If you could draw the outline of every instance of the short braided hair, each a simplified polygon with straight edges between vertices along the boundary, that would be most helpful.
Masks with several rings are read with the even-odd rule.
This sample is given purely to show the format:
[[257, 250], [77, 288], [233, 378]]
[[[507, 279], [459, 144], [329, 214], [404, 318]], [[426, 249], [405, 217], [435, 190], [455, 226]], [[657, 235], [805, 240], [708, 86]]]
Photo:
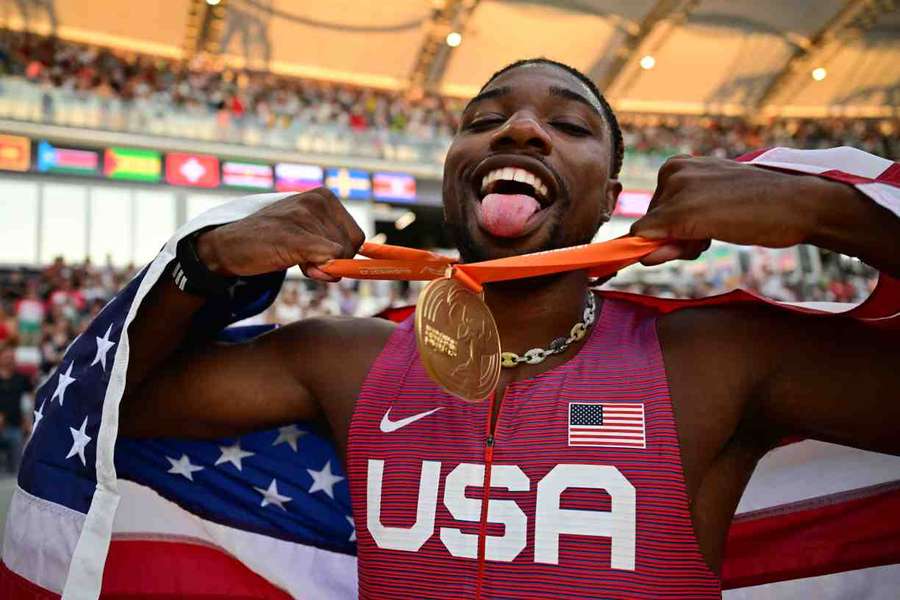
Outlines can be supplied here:
[[583, 73], [571, 66], [548, 58], [539, 57], [519, 60], [505, 66], [493, 74], [482, 87], [479, 93], [485, 89], [491, 82], [504, 73], [518, 67], [533, 64], [543, 64], [558, 67], [575, 77], [587, 86], [600, 103], [603, 115], [611, 132], [612, 152], [610, 171], [610, 178], [616, 179], [621, 171], [624, 155], [624, 145], [622, 133], [617, 119], [611, 107], [594, 82]]

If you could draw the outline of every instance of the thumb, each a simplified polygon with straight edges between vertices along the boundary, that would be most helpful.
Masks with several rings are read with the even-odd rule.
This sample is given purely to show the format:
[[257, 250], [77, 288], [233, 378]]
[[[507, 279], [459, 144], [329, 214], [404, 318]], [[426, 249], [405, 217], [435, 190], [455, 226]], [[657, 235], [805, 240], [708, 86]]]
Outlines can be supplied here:
[[320, 267], [313, 264], [306, 264], [304, 265], [300, 265], [303, 272], [306, 276], [312, 279], [325, 282], [337, 282], [342, 278], [333, 276], [323, 271]]
[[666, 239], [672, 237], [668, 228], [661, 218], [652, 213], [649, 213], [633, 223], [630, 229], [631, 235], [653, 240]]

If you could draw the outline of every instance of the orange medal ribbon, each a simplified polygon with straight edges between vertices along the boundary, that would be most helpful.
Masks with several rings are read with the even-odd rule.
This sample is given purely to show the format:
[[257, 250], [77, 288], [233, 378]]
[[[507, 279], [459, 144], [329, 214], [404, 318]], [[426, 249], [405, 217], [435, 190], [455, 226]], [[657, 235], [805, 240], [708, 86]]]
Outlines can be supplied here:
[[467, 264], [458, 263], [447, 257], [422, 250], [365, 242], [358, 253], [370, 259], [334, 259], [319, 268], [331, 276], [361, 279], [427, 280], [451, 276], [476, 293], [481, 293], [483, 283], [533, 277], [583, 269], [592, 277], [602, 277], [634, 263], [661, 246], [665, 242], [631, 236], [614, 239], [610, 241]]
[[369, 279], [434, 280], [424, 288], [417, 302], [415, 326], [420, 358], [429, 376], [448, 392], [470, 402], [479, 401], [490, 396], [499, 382], [501, 363], [501, 349], [499, 335], [493, 316], [482, 298], [482, 283], [533, 277], [576, 270], [587, 270], [590, 277], [603, 277], [631, 264], [661, 246], [663, 242], [634, 237], [625, 237], [606, 242], [467, 264], [458, 264], [446, 257], [426, 251], [393, 246], [365, 243], [358, 252], [369, 260], [343, 259], [332, 260], [319, 268], [331, 276]]

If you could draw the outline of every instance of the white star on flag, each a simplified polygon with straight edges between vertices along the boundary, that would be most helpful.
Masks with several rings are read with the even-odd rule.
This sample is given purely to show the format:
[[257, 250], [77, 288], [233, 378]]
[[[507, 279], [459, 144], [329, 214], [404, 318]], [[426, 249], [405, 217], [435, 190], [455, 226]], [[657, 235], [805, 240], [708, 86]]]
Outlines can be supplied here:
[[90, 366], [93, 366], [100, 363], [102, 369], [105, 373], [107, 356], [109, 350], [117, 343], [110, 341], [109, 337], [113, 325], [110, 324], [103, 337], [96, 337], [97, 349], [95, 357]]
[[67, 370], [64, 374], [61, 369], [59, 369], [57, 386], [51, 398], [51, 402], [58, 397], [60, 405], [63, 405], [66, 388], [72, 383], [76, 381], [76, 378], [70, 376], [74, 362], [70, 362]]
[[307, 432], [301, 430], [295, 425], [290, 425], [288, 426], [280, 427], [278, 431], [278, 435], [272, 445], [277, 445], [283, 443], [287, 443], [295, 453], [298, 449], [298, 445], [297, 441], [300, 437], [305, 436]]
[[87, 416], [86, 416], [79, 429], [69, 428], [73, 438], [73, 444], [69, 452], [66, 457], [66, 459], [70, 458], [77, 454], [82, 462], [83, 466], [86, 466], [85, 450], [86, 446], [91, 440], [92, 438], [86, 435]]
[[240, 446], [239, 441], [237, 443], [231, 446], [219, 446], [221, 454], [214, 464], [217, 465], [228, 462], [232, 463], [239, 471], [242, 470], [241, 460], [254, 455], [253, 452], [244, 451]]
[[350, 536], [348, 541], [353, 542], [357, 541], [357, 536], [354, 519], [349, 515], [345, 515], [345, 517], [350, 524], [352, 528], [352, 532]]
[[308, 492], [311, 494], [317, 491], [323, 491], [334, 500], [334, 493], [333, 488], [336, 483], [343, 480], [343, 477], [334, 475], [331, 470], [330, 459], [320, 471], [316, 471], [308, 468], [307, 471], [313, 479], [313, 483]]
[[34, 418], [32, 428], [32, 435], [37, 428], [40, 422], [43, 417], [43, 408], [46, 402], [42, 402], [39, 408], [33, 411]]
[[277, 506], [283, 510], [287, 511], [283, 504], [292, 500], [291, 498], [280, 494], [278, 491], [276, 479], [272, 479], [271, 483], [267, 489], [265, 489], [254, 487], [255, 490], [263, 495], [263, 499], [261, 503], [261, 508], [271, 504]]
[[170, 462], [171, 466], [167, 473], [181, 475], [189, 480], [193, 481], [192, 473], [203, 470], [202, 466], [195, 465], [191, 463], [189, 457], [183, 453], [180, 459], [176, 460], [166, 456], [165, 458]]

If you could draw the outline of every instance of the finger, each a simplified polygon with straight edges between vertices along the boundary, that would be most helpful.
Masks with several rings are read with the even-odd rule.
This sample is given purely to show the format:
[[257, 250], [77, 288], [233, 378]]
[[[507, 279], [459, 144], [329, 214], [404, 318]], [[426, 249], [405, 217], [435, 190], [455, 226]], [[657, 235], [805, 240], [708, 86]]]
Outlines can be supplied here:
[[299, 265], [304, 274], [311, 279], [327, 282], [338, 282], [341, 278], [330, 275], [321, 270], [319, 267], [313, 264], [307, 264], [305, 265]]
[[630, 229], [630, 234], [648, 239], [654, 240], [667, 239], [673, 237], [670, 233], [670, 227], [665, 210], [660, 208], [656, 210], [648, 213], [633, 223]]
[[354, 256], [365, 241], [365, 234], [352, 216], [343, 204], [338, 201], [338, 208], [336, 211], [336, 222], [343, 230], [352, 248]]
[[680, 258], [682, 253], [682, 248], [680, 244], [676, 243], [672, 243], [664, 245], [641, 259], [641, 264], [648, 266], [653, 266]]
[[640, 262], [646, 266], [652, 266], [673, 260], [693, 260], [700, 256], [710, 245], [710, 240], [692, 240], [667, 243], [658, 249], [644, 257]]
[[648, 212], [657, 206], [662, 201], [662, 197], [667, 188], [666, 183], [671, 175], [677, 172], [683, 167], [685, 159], [692, 158], [687, 154], [679, 154], [668, 158], [659, 169], [657, 176], [657, 185], [655, 189], [648, 208]]
[[683, 260], [693, 260], [697, 258], [710, 247], [711, 240], [695, 240], [693, 241], [682, 243], [683, 251], [681, 258]]
[[297, 232], [301, 235], [312, 235], [334, 243], [341, 249], [334, 255], [327, 258], [351, 258], [356, 254], [351, 240], [345, 229], [341, 226], [333, 216], [330, 209], [326, 209], [329, 211], [324, 214], [316, 214], [304, 221], [297, 222]]
[[342, 257], [345, 251], [345, 246], [326, 237], [307, 235], [290, 236], [283, 244], [289, 248], [290, 262], [297, 265], [314, 264], [322, 264], [330, 260]]
[[365, 240], [364, 234], [346, 208], [333, 192], [327, 189], [319, 189], [316, 197], [324, 209], [319, 225], [331, 233], [333, 237], [346, 245], [342, 258], [353, 258]]

